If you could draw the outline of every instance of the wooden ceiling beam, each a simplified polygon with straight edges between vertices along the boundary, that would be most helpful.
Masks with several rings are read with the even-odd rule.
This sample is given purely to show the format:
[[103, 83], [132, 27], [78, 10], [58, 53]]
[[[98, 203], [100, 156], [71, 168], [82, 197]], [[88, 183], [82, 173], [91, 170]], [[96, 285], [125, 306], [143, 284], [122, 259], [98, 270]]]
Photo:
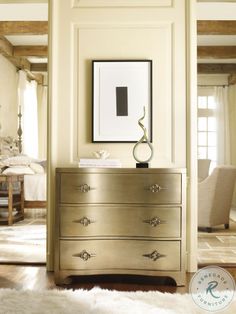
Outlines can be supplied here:
[[33, 74], [31, 71], [31, 66], [30, 62], [26, 59], [22, 57], [17, 57], [13, 55], [14, 48], [12, 45], [5, 37], [1, 36], [0, 37], [0, 53], [16, 67], [17, 69], [26, 71], [28, 77], [35, 80], [40, 84], [42, 84], [43, 80], [42, 75], [38, 74]]
[[231, 74], [228, 79], [228, 81], [229, 85], [235, 85], [236, 83], [236, 72], [235, 74]]
[[198, 59], [232, 59], [236, 58], [236, 46], [198, 46], [197, 49], [197, 55]]
[[13, 54], [14, 48], [12, 45], [5, 37], [1, 36], [0, 37], [0, 53], [6, 58], [15, 66], [19, 69], [23, 69], [30, 70], [30, 65], [29, 61], [23, 58], [15, 58]]
[[38, 84], [42, 85], [43, 83], [43, 75], [39, 73], [36, 74], [31, 72], [32, 71], [26, 71], [27, 75], [29, 79], [37, 81]]
[[26, 45], [22, 46], [14, 46], [14, 50], [13, 52], [14, 56], [23, 56], [27, 57], [28, 56], [43, 57], [47, 57], [48, 55], [48, 47], [46, 46], [40, 45], [34, 46], [36, 45]]
[[0, 53], [4, 55], [6, 55], [13, 56], [13, 47], [11, 43], [3, 36], [0, 36]]
[[228, 74], [236, 74], [236, 64], [231, 64], [221, 63], [223, 64], [217, 63], [208, 63], [210, 64], [202, 63], [198, 63], [197, 68], [198, 75], [199, 74], [223, 74], [221, 73]]
[[197, 23], [197, 34], [200, 35], [236, 35], [236, 20], [198, 20]]
[[31, 63], [31, 71], [34, 72], [47, 72], [48, 65], [46, 64], [48, 63]]
[[0, 21], [0, 35], [6, 36], [9, 35], [43, 35], [48, 34], [48, 22], [46, 21]]

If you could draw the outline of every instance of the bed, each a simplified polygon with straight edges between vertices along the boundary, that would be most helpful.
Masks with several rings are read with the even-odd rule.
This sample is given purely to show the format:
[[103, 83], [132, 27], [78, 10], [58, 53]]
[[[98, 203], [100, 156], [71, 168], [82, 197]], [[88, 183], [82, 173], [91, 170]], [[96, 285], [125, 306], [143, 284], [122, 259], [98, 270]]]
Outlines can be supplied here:
[[[46, 208], [46, 161], [42, 160], [34, 159], [22, 154], [17, 154], [19, 155], [9, 157], [1, 155], [0, 163], [1, 175], [24, 174], [24, 208]], [[17, 191], [17, 186], [15, 188]]]
[[46, 208], [46, 173], [41, 174], [29, 175], [24, 175], [24, 208]]

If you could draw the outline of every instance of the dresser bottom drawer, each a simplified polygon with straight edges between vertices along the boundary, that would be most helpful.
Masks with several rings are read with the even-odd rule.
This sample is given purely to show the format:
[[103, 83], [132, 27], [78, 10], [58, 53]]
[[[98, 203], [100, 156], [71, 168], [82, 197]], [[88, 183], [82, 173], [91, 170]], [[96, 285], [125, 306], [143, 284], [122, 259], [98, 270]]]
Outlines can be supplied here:
[[176, 271], [180, 270], [181, 266], [180, 258], [181, 254], [181, 241], [166, 241], [124, 240], [113, 240], [60, 240], [60, 269], [63, 270], [109, 270], [113, 269], [158, 270], [169, 270]]

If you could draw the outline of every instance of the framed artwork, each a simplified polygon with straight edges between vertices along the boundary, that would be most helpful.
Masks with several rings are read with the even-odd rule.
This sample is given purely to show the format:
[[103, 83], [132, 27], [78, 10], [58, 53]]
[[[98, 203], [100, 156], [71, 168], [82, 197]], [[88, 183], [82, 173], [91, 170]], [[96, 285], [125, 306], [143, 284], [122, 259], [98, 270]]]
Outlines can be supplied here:
[[93, 108], [92, 113], [92, 142], [137, 142], [141, 137], [144, 134], [138, 124], [138, 120], [143, 116], [144, 106], [146, 111], [146, 117], [144, 123], [150, 141], [152, 141], [152, 60], [92, 60], [92, 104]]

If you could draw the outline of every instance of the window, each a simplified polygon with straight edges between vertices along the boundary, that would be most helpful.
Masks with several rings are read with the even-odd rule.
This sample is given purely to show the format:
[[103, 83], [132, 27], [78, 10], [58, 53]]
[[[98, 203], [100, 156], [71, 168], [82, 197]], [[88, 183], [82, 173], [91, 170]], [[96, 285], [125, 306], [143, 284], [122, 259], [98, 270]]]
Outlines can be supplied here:
[[37, 105], [38, 107], [37, 96], [37, 85], [36, 81], [32, 80], [29, 82], [27, 79], [26, 72], [22, 70], [19, 71], [18, 90], [18, 95], [19, 97], [18, 102], [19, 110], [22, 114], [22, 128], [23, 132], [22, 136], [23, 142], [22, 152], [27, 155], [31, 157], [38, 158], [38, 110]]
[[22, 119], [23, 139], [23, 153], [31, 157], [38, 158], [38, 118], [37, 95], [37, 82], [32, 80], [31, 82], [26, 81], [26, 86], [24, 92], [24, 99]]
[[210, 173], [216, 165], [217, 159], [217, 132], [216, 119], [215, 115], [216, 105], [214, 97], [214, 87], [207, 88], [203, 87], [198, 89], [198, 159], [211, 159]]

